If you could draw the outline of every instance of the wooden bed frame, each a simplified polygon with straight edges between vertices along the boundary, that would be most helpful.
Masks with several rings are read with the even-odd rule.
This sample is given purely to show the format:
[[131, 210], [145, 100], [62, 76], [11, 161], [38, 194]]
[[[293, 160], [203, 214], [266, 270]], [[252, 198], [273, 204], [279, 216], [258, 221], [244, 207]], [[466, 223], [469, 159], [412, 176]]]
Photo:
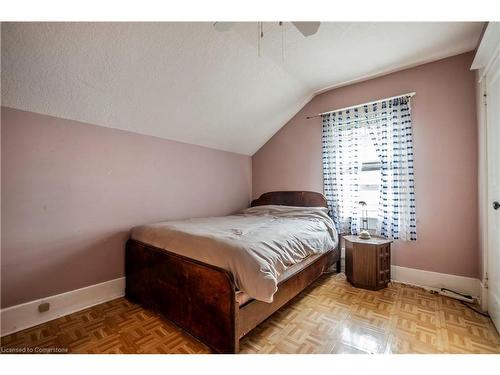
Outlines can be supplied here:
[[[256, 300], [250, 300], [240, 306], [236, 300], [236, 290], [232, 274], [221, 268], [211, 265], [130, 239], [126, 245], [126, 297], [131, 301], [157, 312], [183, 329], [218, 353], [239, 353], [239, 340], [303, 290], [337, 261], [337, 272], [341, 271], [339, 246], [326, 253], [307, 258], [307, 266], [290, 275], [279, 283], [272, 304]], [[327, 207], [325, 196], [319, 193], [300, 191], [268, 192], [252, 202], [251, 206], [274, 204], [283, 205], [313, 207]]]

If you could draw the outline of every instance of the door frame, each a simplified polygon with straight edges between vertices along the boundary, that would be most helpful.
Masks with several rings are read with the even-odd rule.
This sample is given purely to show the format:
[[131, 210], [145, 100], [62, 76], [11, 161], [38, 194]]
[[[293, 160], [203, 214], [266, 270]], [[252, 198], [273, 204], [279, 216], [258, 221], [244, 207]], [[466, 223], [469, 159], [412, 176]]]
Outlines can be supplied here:
[[484, 76], [480, 70], [477, 75], [477, 91], [476, 95], [477, 105], [478, 133], [478, 194], [479, 238], [479, 244], [482, 260], [479, 278], [480, 282], [480, 305], [482, 310], [486, 312], [488, 309], [488, 259], [489, 255], [488, 206], [488, 160], [487, 137], [487, 117], [486, 90]]
[[480, 275], [481, 289], [481, 308], [484, 312], [488, 310], [488, 278], [489, 238], [489, 212], [490, 206], [488, 198], [488, 159], [487, 136], [488, 127], [487, 120], [487, 96], [485, 79], [491, 68], [500, 56], [500, 22], [489, 22], [484, 28], [481, 40], [471, 67], [472, 70], [477, 70], [476, 97], [478, 129], [478, 164], [479, 220], [479, 231], [480, 240], [479, 244], [482, 257], [482, 271]]

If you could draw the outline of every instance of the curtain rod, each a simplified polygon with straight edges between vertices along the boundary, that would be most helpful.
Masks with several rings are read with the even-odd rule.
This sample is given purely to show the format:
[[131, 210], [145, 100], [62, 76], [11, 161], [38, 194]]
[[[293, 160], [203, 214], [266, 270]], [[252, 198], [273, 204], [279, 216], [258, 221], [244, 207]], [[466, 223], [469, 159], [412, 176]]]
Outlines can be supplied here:
[[325, 114], [337, 112], [346, 110], [354, 108], [373, 104], [387, 100], [390, 100], [402, 97], [406, 97], [407, 96], [412, 97], [417, 94], [415, 93], [417, 92], [410, 92], [412, 93], [408, 93], [395, 96], [387, 98], [380, 99], [373, 101], [342, 108], [337, 109], [320, 113], [316, 115], [312, 116], [307, 116], [306, 119], [310, 119], [318, 117], [320, 117]]
[[383, 118], [388, 118], [388, 116], [377, 116], [366, 119], [352, 119], [345, 121], [345, 120], [339, 123], [336, 124], [339, 125], [349, 125], [353, 123], [357, 123], [361, 124], [363, 123], [370, 122]]

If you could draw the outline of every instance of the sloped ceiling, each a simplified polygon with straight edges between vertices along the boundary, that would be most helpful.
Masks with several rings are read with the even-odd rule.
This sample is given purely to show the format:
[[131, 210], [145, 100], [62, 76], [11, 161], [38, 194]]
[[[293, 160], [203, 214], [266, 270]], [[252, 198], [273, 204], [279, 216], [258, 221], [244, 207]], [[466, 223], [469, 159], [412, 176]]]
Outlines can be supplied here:
[[265, 23], [260, 55], [258, 51], [257, 23], [237, 23], [228, 32], [218, 32], [208, 23], [2, 23], [2, 105], [74, 120], [250, 155], [254, 153], [316, 93], [327, 88], [472, 50], [476, 46], [483, 23], [333, 23], [323, 22], [316, 35], [305, 38], [289, 23], [284, 23], [283, 29], [276, 23]]

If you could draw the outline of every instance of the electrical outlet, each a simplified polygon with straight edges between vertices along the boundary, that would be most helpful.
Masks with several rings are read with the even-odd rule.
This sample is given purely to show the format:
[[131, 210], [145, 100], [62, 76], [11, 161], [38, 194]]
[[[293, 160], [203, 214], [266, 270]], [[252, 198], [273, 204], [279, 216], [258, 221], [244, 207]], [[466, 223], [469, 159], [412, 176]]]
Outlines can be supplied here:
[[41, 313], [46, 312], [50, 309], [50, 303], [46, 302], [45, 303], [41, 303], [38, 307], [38, 311]]

